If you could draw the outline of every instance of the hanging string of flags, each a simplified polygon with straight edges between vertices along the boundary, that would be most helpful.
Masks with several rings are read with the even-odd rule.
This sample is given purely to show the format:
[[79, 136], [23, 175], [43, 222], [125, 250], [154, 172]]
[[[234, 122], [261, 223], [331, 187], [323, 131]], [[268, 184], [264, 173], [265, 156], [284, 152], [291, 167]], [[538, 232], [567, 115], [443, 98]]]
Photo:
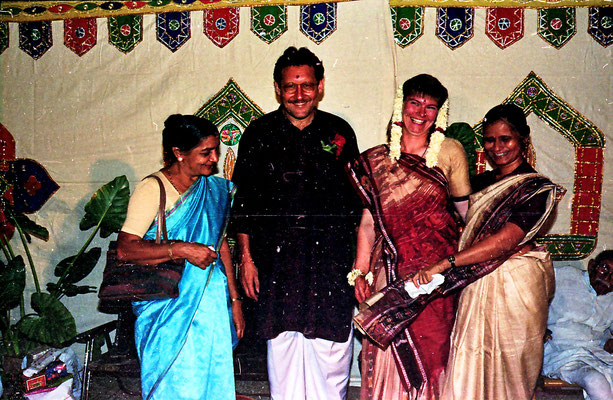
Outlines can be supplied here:
[[[439, 7], [436, 11], [436, 36], [452, 50], [459, 48], [474, 36], [474, 8], [456, 7]], [[524, 34], [524, 8], [487, 8], [486, 13], [486, 23], [485, 34], [502, 50], [521, 40]], [[576, 32], [576, 8], [538, 8], [538, 34], [545, 42], [558, 49], [565, 45]], [[332, 35], [337, 28], [337, 2], [300, 5], [299, 30], [315, 43], [319, 44]], [[239, 7], [234, 7], [208, 8], [203, 10], [203, 34], [217, 46], [223, 48], [239, 34]], [[156, 14], [156, 39], [174, 53], [191, 38], [191, 11], [171, 11]], [[287, 5], [255, 6], [250, 8], [250, 30], [261, 40], [269, 44], [275, 41], [287, 30]], [[109, 43], [125, 54], [131, 52], [143, 39], [143, 14], [127, 14], [107, 17]], [[409, 46], [423, 35], [424, 7], [391, 6], [390, 10], [395, 42], [402, 48]], [[19, 48], [34, 59], [42, 57], [53, 45], [51, 20], [36, 20], [27, 22], [19, 22]], [[80, 57], [97, 44], [97, 17], [64, 19], [64, 45]], [[590, 7], [588, 15], [589, 21], [588, 34], [602, 46], [607, 47], [613, 42], [613, 7]], [[0, 54], [9, 47], [9, 22], [0, 20]], [[42, 12], [39, 5], [37, 10], [31, 11]], [[18, 12], [12, 7], [12, 12]]]

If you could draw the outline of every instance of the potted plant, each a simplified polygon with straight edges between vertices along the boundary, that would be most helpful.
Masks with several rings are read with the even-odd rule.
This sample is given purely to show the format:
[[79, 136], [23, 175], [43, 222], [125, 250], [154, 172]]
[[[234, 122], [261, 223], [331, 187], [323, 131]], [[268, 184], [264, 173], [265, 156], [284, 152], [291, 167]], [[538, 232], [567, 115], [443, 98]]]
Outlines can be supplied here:
[[[21, 253], [16, 250], [17, 246], [12, 246], [3, 234], [0, 238], [3, 260], [0, 256], [0, 332], [2, 336], [0, 348], [0, 354], [21, 360], [35, 345], [44, 345], [60, 347], [71, 341], [76, 335], [76, 324], [72, 314], [61, 301], [63, 297], [95, 292], [97, 288], [77, 284], [90, 274], [96, 265], [101, 255], [101, 247], [88, 248], [98, 232], [103, 239], [120, 230], [125, 217], [130, 194], [128, 181], [125, 176], [120, 176], [98, 189], [84, 207], [85, 214], [80, 221], [79, 227], [83, 232], [94, 228], [90, 235], [76, 255], [69, 256], [58, 263], [54, 271], [57, 281], [47, 283], [45, 291], [41, 288], [28, 245], [34, 237], [46, 241], [50, 237], [47, 229], [35, 223], [24, 214], [16, 212], [6, 201], [0, 205], [8, 220], [15, 228], [15, 232], [21, 244]], [[26, 312], [24, 293], [26, 282], [26, 260], [34, 282], [34, 291], [30, 299], [31, 312]]]

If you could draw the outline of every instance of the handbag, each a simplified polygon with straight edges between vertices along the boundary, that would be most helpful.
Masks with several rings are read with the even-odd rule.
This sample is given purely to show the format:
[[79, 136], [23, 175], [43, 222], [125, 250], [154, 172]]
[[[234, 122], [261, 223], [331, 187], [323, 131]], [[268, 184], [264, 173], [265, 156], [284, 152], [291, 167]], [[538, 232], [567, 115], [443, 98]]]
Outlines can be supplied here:
[[[106, 264], [101, 285], [97, 296], [102, 300], [121, 300], [130, 301], [157, 300], [178, 297], [179, 293], [178, 285], [185, 266], [184, 260], [171, 260], [152, 265], [147, 265], [130, 262], [120, 261], [117, 257], [117, 241], [110, 241], [107, 253]], [[158, 221], [155, 241], [144, 240], [158, 244], [169, 242], [167, 237], [165, 213], [166, 195], [161, 179], [154, 175], [149, 175], [157, 180], [160, 187], [160, 202], [158, 212]]]

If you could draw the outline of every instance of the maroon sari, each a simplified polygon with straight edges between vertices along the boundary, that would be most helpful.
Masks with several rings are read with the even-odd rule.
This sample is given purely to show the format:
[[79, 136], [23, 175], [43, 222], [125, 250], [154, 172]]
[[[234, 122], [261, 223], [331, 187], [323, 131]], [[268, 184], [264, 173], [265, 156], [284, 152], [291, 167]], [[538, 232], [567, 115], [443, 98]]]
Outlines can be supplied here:
[[[370, 269], [376, 277], [375, 290], [379, 290], [400, 277], [417, 271], [453, 253], [456, 247], [458, 236], [457, 223], [449, 211], [450, 203], [447, 178], [439, 168], [427, 168], [423, 158], [404, 153], [396, 163], [389, 159], [387, 146], [378, 146], [363, 153], [350, 170], [351, 177], [366, 206], [372, 214], [375, 224], [376, 239], [371, 258]], [[405, 326], [395, 337], [391, 346], [396, 370], [407, 393], [417, 393], [420, 397], [429, 398], [438, 393], [438, 379], [446, 364], [449, 352], [451, 330], [454, 322], [455, 308], [454, 295], [440, 297], [426, 305], [410, 326]], [[365, 338], [363, 348], [362, 397], [390, 397], [389, 392], [383, 394], [387, 389], [375, 387], [383, 382], [372, 374], [380, 374], [377, 360], [380, 350]]]

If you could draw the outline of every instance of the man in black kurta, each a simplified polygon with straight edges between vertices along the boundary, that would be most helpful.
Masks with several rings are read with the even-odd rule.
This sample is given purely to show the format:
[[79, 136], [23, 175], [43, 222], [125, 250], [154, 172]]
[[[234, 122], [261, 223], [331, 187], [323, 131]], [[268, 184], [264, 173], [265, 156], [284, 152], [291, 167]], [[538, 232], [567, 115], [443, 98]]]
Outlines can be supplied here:
[[[275, 88], [281, 101], [280, 108], [252, 122], [241, 138], [233, 180], [237, 185], [232, 224], [237, 234], [240, 253], [240, 276], [246, 295], [256, 300], [257, 333], [267, 340], [269, 376], [273, 398], [290, 399], [310, 398], [341, 399], [345, 396], [352, 348], [351, 321], [353, 306], [353, 291], [346, 278], [353, 264], [355, 235], [361, 209], [361, 205], [344, 171], [344, 165], [358, 156], [357, 142], [352, 128], [340, 117], [316, 109], [323, 87], [323, 67], [315, 55], [306, 49], [289, 48], [275, 65]], [[310, 353], [319, 351], [321, 343], [329, 344], [328, 355], [337, 352], [337, 359], [311, 358]], [[315, 350], [302, 350], [303, 342]], [[309, 344], [314, 339], [318, 344]]]

